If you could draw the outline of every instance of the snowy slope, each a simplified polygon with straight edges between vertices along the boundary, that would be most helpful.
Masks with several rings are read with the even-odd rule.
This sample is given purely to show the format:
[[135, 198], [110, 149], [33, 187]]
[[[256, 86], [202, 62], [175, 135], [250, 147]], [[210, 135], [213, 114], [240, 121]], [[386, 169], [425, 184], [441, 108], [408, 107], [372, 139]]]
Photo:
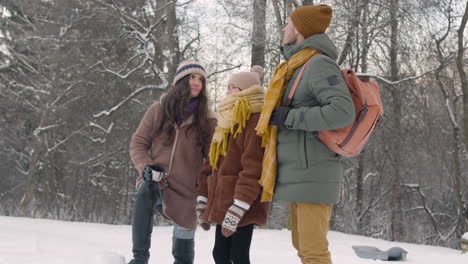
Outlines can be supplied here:
[[[49, 220], [11, 217], [0, 217], [0, 264], [122, 264], [124, 260], [129, 261], [131, 250], [131, 226], [121, 226], [57, 221]], [[446, 248], [400, 243], [396, 243], [335, 232], [330, 232], [329, 237], [334, 264], [349, 264], [376, 263], [376, 261], [357, 258], [350, 246], [355, 245], [364, 245], [375, 246], [383, 250], [398, 245], [408, 251], [408, 263], [431, 264], [468, 264], [468, 254], [462, 255], [459, 251]], [[251, 262], [255, 264], [267, 263], [272, 264], [280, 263], [287, 264], [300, 263], [290, 242], [290, 233], [286, 230], [279, 231], [273, 230], [255, 230], [251, 251]], [[168, 227], [154, 227], [150, 263], [172, 263], [171, 248], [172, 229]], [[205, 264], [212, 263], [211, 251], [214, 240], [214, 228], [207, 232], [199, 229], [196, 234], [196, 256], [195, 263]]]

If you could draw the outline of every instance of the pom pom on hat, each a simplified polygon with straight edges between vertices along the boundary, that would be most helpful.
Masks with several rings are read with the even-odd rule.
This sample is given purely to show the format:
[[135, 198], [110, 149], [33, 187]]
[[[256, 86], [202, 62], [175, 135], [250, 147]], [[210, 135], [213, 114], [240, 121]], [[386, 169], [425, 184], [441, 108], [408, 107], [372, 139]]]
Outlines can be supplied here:
[[262, 76], [263, 72], [263, 68], [262, 67], [258, 65], [254, 65], [251, 70], [251, 72], [255, 72], [259, 74], [259, 76]]
[[258, 65], [254, 65], [251, 70], [251, 72], [241, 72], [231, 75], [231, 76], [228, 81], [228, 86], [232, 85], [241, 89], [242, 90], [244, 90], [254, 85], [260, 85], [260, 78], [263, 73], [263, 69], [262, 67]]

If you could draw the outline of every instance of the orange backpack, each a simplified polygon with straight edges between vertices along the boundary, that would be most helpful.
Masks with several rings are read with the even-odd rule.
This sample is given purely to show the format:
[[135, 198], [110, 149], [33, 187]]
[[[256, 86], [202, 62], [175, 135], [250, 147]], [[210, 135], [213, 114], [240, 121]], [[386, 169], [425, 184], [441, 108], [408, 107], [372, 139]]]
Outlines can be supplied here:
[[[335, 130], [317, 131], [320, 140], [336, 153], [346, 157], [352, 157], [358, 155], [364, 147], [376, 125], [380, 117], [384, 112], [378, 85], [368, 77], [357, 76], [352, 69], [343, 69], [341, 72], [351, 94], [354, 104], [356, 113], [356, 117], [354, 122], [348, 126], [340, 129]], [[291, 102], [292, 98], [310, 59], [300, 71], [292, 87], [288, 96], [287, 105]]]

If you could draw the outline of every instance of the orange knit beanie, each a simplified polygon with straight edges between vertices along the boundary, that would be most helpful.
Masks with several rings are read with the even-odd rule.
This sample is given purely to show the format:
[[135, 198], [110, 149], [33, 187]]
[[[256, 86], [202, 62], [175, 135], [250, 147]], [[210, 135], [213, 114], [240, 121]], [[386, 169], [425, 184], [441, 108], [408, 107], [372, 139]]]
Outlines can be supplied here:
[[305, 38], [307, 38], [315, 34], [324, 33], [330, 24], [332, 16], [332, 9], [329, 5], [321, 4], [319, 5], [312, 5], [302, 6], [295, 9], [290, 15], [293, 24], [299, 33]]

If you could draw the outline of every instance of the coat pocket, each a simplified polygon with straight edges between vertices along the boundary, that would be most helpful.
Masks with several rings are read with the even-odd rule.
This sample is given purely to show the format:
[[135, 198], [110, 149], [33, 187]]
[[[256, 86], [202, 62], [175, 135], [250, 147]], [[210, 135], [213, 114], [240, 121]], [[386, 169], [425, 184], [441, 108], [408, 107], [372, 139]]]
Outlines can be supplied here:
[[308, 157], [307, 155], [309, 167], [310, 166], [311, 166], [318, 163], [318, 162], [338, 160], [341, 156], [334, 152], [327, 146], [322, 142], [320, 140], [316, 134], [314, 133], [307, 133], [306, 138], [306, 148], [308, 152]]
[[307, 139], [307, 133], [309, 133], [310, 132], [302, 131], [298, 131], [297, 135], [298, 149], [299, 154], [297, 162], [297, 167], [300, 168], [308, 168], [308, 158]]

